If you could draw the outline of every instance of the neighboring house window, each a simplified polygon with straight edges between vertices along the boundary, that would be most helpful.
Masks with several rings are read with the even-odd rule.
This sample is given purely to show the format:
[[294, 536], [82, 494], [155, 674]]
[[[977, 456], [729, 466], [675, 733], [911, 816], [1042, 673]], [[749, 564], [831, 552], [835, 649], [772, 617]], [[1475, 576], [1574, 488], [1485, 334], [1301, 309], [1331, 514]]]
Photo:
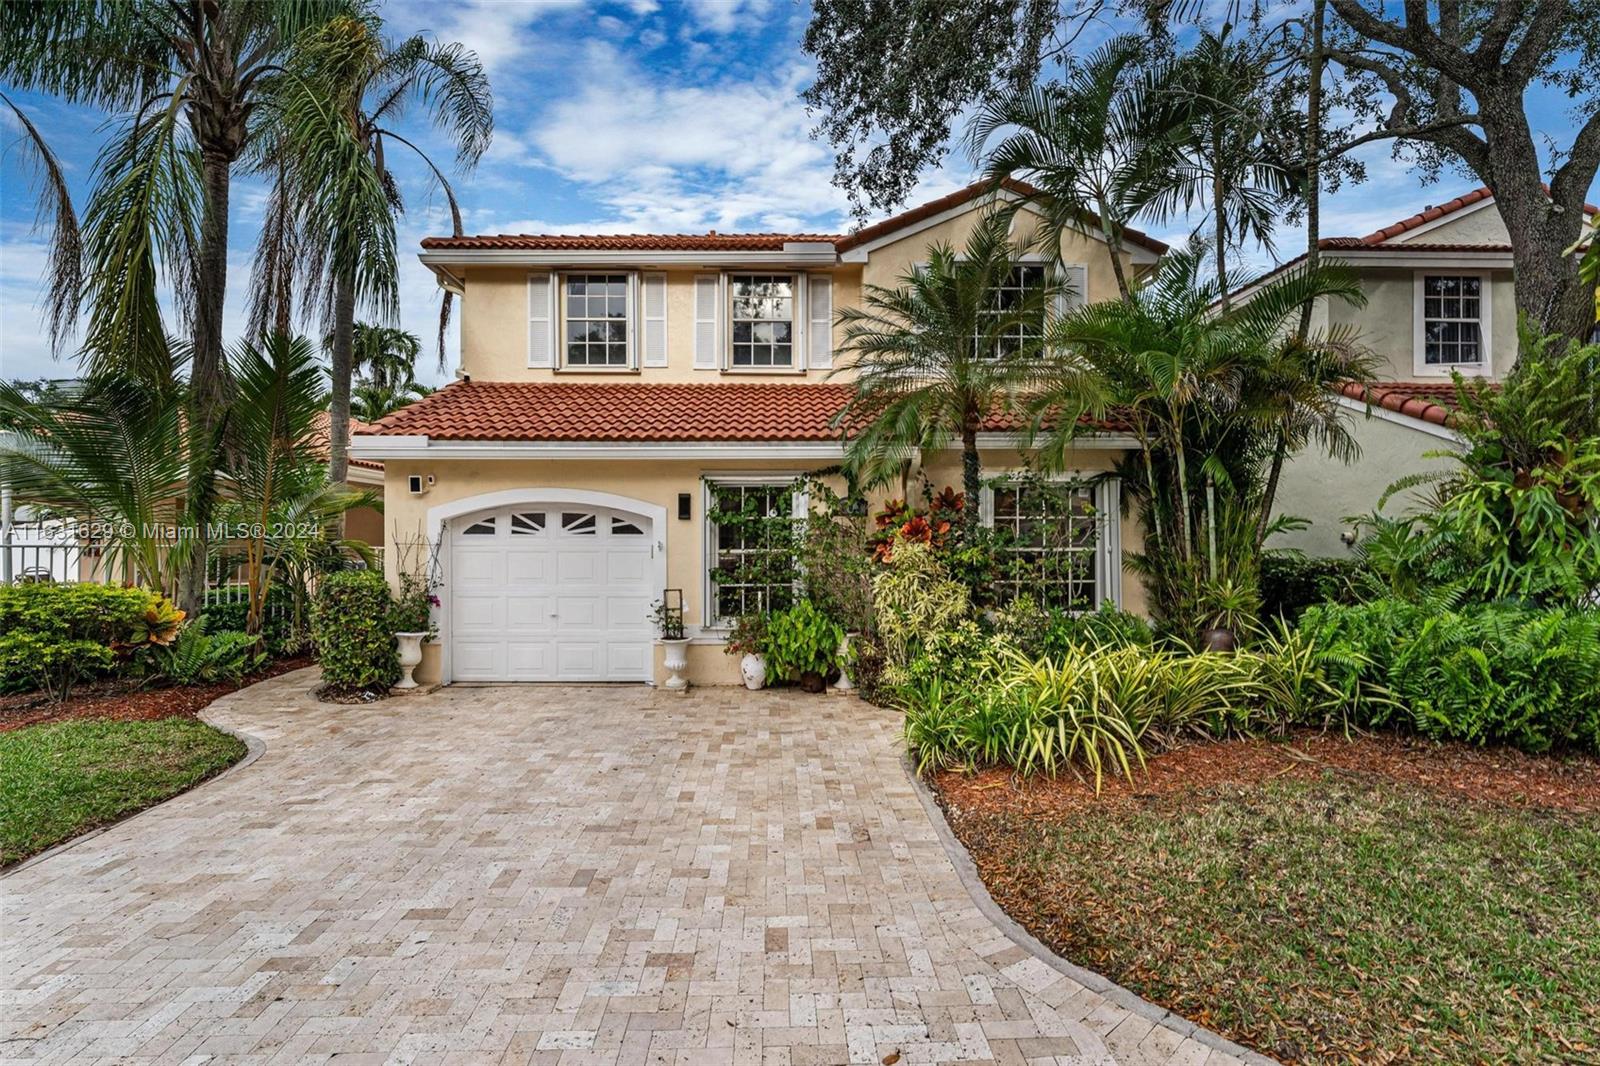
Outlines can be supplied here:
[[601, 367], [626, 368], [630, 365], [629, 340], [631, 314], [630, 281], [628, 274], [571, 274], [563, 277], [563, 291], [565, 322], [565, 361], [567, 366], [590, 368]]
[[1484, 306], [1487, 296], [1485, 281], [1480, 275], [1455, 275], [1427, 274], [1422, 278], [1422, 362], [1424, 367], [1443, 370], [1455, 367], [1477, 367], [1485, 361], [1486, 347]]
[[[994, 315], [1010, 313], [1025, 301], [1028, 292], [1043, 287], [1046, 277], [1046, 266], [1042, 264], [1021, 264], [1014, 266], [1006, 282], [994, 291]], [[1042, 310], [1040, 321], [1019, 323], [1007, 328], [998, 339], [993, 356], [999, 358], [1016, 352], [1026, 344], [1037, 339], [1043, 331]]]
[[794, 328], [796, 281], [794, 275], [766, 275], [751, 274], [729, 276], [730, 334], [730, 361], [733, 368], [791, 368], [794, 364]]
[[709, 625], [728, 625], [741, 615], [787, 609], [793, 603], [799, 574], [795, 550], [799, 527], [795, 487], [792, 482], [708, 481], [707, 532], [709, 571]]
[[1005, 602], [1027, 593], [1046, 606], [1075, 612], [1093, 610], [1101, 600], [1116, 598], [1107, 579], [1111, 566], [1120, 566], [1120, 559], [1111, 560], [1116, 538], [1104, 537], [1114, 483], [1087, 484], [1022, 479], [995, 484], [990, 490], [990, 521], [995, 532], [998, 600]]

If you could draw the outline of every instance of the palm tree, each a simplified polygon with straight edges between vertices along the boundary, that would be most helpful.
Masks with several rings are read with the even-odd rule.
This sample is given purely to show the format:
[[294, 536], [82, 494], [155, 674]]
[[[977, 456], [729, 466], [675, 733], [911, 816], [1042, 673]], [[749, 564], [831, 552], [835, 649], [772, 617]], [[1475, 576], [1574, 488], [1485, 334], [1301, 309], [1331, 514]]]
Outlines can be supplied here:
[[[298, 287], [313, 296], [331, 335], [330, 476], [342, 480], [347, 466], [351, 387], [355, 365], [355, 312], [360, 303], [389, 318], [397, 304], [398, 270], [394, 253], [395, 216], [404, 205], [386, 156], [398, 144], [418, 156], [446, 194], [456, 235], [463, 231], [459, 207], [444, 170], [420, 148], [391, 125], [413, 103], [428, 108], [435, 125], [455, 146], [458, 171], [473, 169], [493, 137], [492, 98], [486, 76], [475, 55], [458, 44], [438, 44], [418, 35], [394, 45], [381, 38], [381, 20], [371, 17], [337, 17], [301, 41], [306, 90], [287, 99], [281, 138], [263, 167], [276, 177], [272, 221], [263, 231], [253, 318], [258, 327], [287, 318], [291, 295]], [[333, 87], [335, 118], [351, 138], [326, 136], [323, 94], [315, 87]], [[452, 300], [447, 292], [440, 311], [440, 360]]]
[[1243, 44], [1231, 42], [1227, 27], [1220, 34], [1203, 30], [1195, 46], [1175, 63], [1170, 81], [1169, 119], [1178, 131], [1186, 160], [1151, 207], [1161, 220], [1205, 203], [1210, 211], [1213, 231], [1210, 239], [1222, 308], [1226, 309], [1231, 301], [1227, 264], [1228, 252], [1252, 238], [1270, 253], [1279, 208], [1295, 189], [1290, 173], [1274, 151], [1268, 134], [1271, 120], [1267, 97], [1269, 77], [1265, 59]]
[[968, 533], [976, 529], [981, 472], [976, 436], [987, 418], [1001, 411], [1035, 374], [1041, 354], [1045, 314], [1057, 290], [1046, 276], [1033, 285], [1019, 286], [1017, 253], [1007, 238], [1008, 220], [996, 214], [981, 220], [959, 252], [944, 242], [929, 247], [927, 266], [901, 276], [897, 289], [866, 285], [861, 305], [842, 309], [837, 318], [844, 330], [843, 359], [834, 372], [854, 371], [852, 396], [834, 421], [849, 434], [846, 467], [865, 484], [887, 482], [913, 448], [928, 453], [944, 448], [953, 438], [961, 442]]
[[[357, 374], [362, 374], [368, 384], [391, 390], [402, 389], [415, 383], [415, 365], [421, 349], [420, 339], [406, 330], [356, 321], [353, 328], [352, 367]], [[332, 346], [330, 336], [328, 347]]]
[[372, 423], [436, 391], [430, 387], [413, 381], [394, 386], [364, 380], [358, 382], [352, 391], [352, 415], [364, 423]]
[[[1141, 61], [1148, 44], [1127, 34], [1107, 42], [1071, 73], [1066, 83], [1032, 87], [982, 106], [968, 129], [968, 143], [974, 155], [982, 158], [985, 177], [998, 186], [1007, 179], [1024, 178], [1038, 190], [1022, 198], [1045, 211], [1045, 239], [1058, 256], [1063, 233], [1093, 230], [1103, 237], [1122, 299], [1131, 298], [1131, 284], [1122, 262], [1125, 228], [1163, 193], [1179, 160], [1159, 103], [1168, 76], [1164, 66]], [[998, 133], [1001, 140], [988, 147]]]
[[240, 343], [230, 357], [238, 396], [229, 417], [224, 516], [237, 535], [231, 538], [244, 554], [245, 581], [248, 593], [247, 633], [259, 634], [266, 598], [282, 558], [300, 551], [301, 542], [321, 543], [334, 538], [337, 547], [353, 550], [353, 544], [332, 536], [331, 529], [348, 509], [374, 502], [369, 494], [351, 492], [330, 479], [327, 468], [317, 459], [319, 418], [327, 403], [322, 372], [314, 346], [308, 340], [275, 333], [260, 345]]
[[55, 516], [84, 523], [102, 554], [105, 576], [125, 576], [146, 587], [170, 594], [177, 587], [181, 568], [195, 542], [175, 532], [195, 525], [190, 490], [196, 478], [206, 481], [211, 449], [197, 448], [185, 415], [185, 397], [181, 385], [152, 383], [127, 375], [106, 374], [84, 383], [67, 384], [45, 399], [33, 396], [12, 384], [0, 384], [0, 423], [10, 431], [0, 434], [0, 480], [15, 490], [19, 499], [44, 509]]
[[[1115, 409], [1139, 443], [1139, 462], [1158, 604], [1171, 605], [1198, 590], [1182, 586], [1217, 576], [1216, 530], [1231, 528], [1235, 550], [1254, 555], [1262, 510], [1269, 522], [1271, 501], [1258, 491], [1262, 467], [1276, 451], [1267, 439], [1284, 441], [1284, 454], [1314, 441], [1347, 458], [1356, 448], [1344, 425], [1344, 410], [1317, 391], [1331, 381], [1363, 374], [1371, 363], [1344, 332], [1298, 339], [1291, 323], [1306, 300], [1338, 298], [1360, 303], [1361, 288], [1350, 274], [1329, 268], [1294, 270], [1264, 282], [1245, 305], [1219, 311], [1219, 281], [1199, 276], [1210, 249], [1200, 241], [1169, 255], [1133, 299], [1079, 307], [1054, 323], [1047, 336], [1051, 358], [1029, 404], [1036, 413], [1078, 408], [1098, 392], [1084, 382], [1100, 381], [1095, 413]], [[1042, 432], [1041, 454], [1062, 456], [1081, 427], [1075, 419], [1053, 418]]]
[[[85, 216], [83, 252], [89, 267], [81, 287], [64, 285], [51, 290], [52, 318], [57, 324], [73, 321], [86, 300], [89, 320], [81, 357], [90, 370], [117, 369], [154, 379], [172, 375], [175, 362], [160, 315], [156, 286], [163, 278], [174, 288], [188, 337], [189, 417], [203, 435], [216, 432], [228, 399], [221, 323], [227, 276], [228, 218], [233, 167], [258, 147], [274, 110], [263, 106], [283, 85], [282, 73], [300, 33], [357, 4], [340, 0], [122, 0], [0, 4], [0, 78], [13, 85], [129, 116], [96, 162], [96, 179]], [[188, 610], [199, 608], [205, 577], [205, 542], [200, 538], [179, 591], [180, 603]], [[201, 500], [200, 527], [208, 515]]]

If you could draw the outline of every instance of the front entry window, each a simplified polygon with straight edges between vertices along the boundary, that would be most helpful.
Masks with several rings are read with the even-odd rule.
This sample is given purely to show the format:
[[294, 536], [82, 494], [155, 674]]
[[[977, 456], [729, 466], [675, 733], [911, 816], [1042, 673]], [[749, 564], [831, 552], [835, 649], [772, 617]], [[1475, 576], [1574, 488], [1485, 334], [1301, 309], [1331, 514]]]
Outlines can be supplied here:
[[1102, 596], [1098, 584], [1099, 523], [1093, 487], [1086, 485], [1030, 481], [997, 484], [993, 490], [993, 520], [999, 576], [996, 589], [1001, 603], [1026, 593], [1045, 606], [1076, 612], [1094, 610]]
[[708, 484], [712, 504], [707, 510], [707, 535], [710, 547], [711, 625], [728, 625], [741, 615], [785, 610], [794, 603], [799, 572], [796, 557], [796, 539], [801, 521], [796, 514], [796, 493], [792, 483], [713, 482]]

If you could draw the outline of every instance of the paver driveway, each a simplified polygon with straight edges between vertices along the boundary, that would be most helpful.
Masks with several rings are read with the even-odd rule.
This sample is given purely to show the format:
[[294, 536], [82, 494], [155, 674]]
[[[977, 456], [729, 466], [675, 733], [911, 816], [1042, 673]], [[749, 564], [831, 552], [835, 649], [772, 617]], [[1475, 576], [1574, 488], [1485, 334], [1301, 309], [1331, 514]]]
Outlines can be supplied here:
[[636, 687], [460, 687], [370, 706], [322, 706], [306, 694], [314, 675], [304, 671], [261, 684], [214, 705], [211, 718], [264, 740], [266, 752], [249, 766], [4, 879], [4, 1059], [127, 1058], [210, 1061], [721, 1063], [899, 1062], [1227, 1062], [1231, 1057], [1091, 993], [1016, 946], [971, 902], [899, 761], [894, 716], [850, 698], [701, 689], [682, 699]]

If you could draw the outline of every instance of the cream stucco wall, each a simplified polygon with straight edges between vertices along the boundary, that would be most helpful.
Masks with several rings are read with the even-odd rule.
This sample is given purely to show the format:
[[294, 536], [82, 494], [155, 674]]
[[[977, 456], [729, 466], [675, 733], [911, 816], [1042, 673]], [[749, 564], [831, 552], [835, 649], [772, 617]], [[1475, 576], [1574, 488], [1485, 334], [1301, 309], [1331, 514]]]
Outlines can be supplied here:
[[[573, 489], [625, 497], [666, 510], [665, 529], [652, 531], [666, 552], [666, 587], [683, 590], [686, 623], [694, 633], [705, 621], [706, 549], [702, 478], [753, 473], [788, 479], [824, 467], [822, 463], [767, 460], [499, 460], [389, 461], [386, 465], [385, 507], [390, 545], [385, 561], [391, 580], [396, 578], [407, 543], [437, 539], [438, 529], [429, 527], [428, 510], [476, 497], [515, 489]], [[692, 650], [690, 679], [700, 684], [732, 684], [738, 681], [736, 665], [721, 653], [720, 635]], [[936, 488], [960, 482], [960, 454], [951, 452], [930, 463], [924, 472]], [[1110, 469], [1118, 453], [1085, 447], [1072, 459], [1071, 468], [1088, 474]], [[1024, 458], [1015, 450], [993, 450], [983, 453], [985, 476], [1024, 468]], [[1136, 575], [1123, 571], [1123, 603], [1128, 609], [1143, 613], [1146, 600]], [[440, 678], [441, 652], [438, 644], [427, 647], [417, 678], [430, 682]], [[427, 494], [419, 497], [408, 493], [405, 480], [411, 474], [432, 475], [436, 481]], [[1138, 550], [1137, 522], [1130, 517], [1120, 520], [1124, 551]], [[678, 493], [691, 494], [693, 516], [686, 521], [676, 517]], [[875, 506], [894, 492], [881, 492], [872, 501]], [[447, 636], [448, 619], [441, 622], [441, 634]], [[412, 566], [419, 556], [412, 551]], [[449, 575], [444, 573], [447, 595]]]
[[1357, 340], [1370, 349], [1381, 360], [1376, 379], [1389, 381], [1450, 380], [1449, 369], [1418, 369], [1415, 357], [1417, 318], [1421, 311], [1416, 298], [1416, 278], [1423, 273], [1483, 273], [1489, 280], [1489, 327], [1490, 375], [1495, 380], [1503, 379], [1515, 362], [1517, 346], [1515, 296], [1511, 271], [1474, 268], [1382, 268], [1363, 265], [1358, 274], [1368, 301], [1364, 307], [1355, 307], [1342, 300], [1327, 302], [1319, 315], [1324, 325], [1354, 329]]
[[1509, 244], [1509, 232], [1493, 202], [1474, 210], [1466, 210], [1450, 216], [1436, 227], [1419, 232], [1412, 231], [1391, 239], [1392, 244]]
[[[1361, 445], [1361, 455], [1348, 465], [1311, 448], [1287, 462], [1275, 504], [1275, 515], [1291, 515], [1310, 520], [1311, 525], [1303, 531], [1277, 535], [1268, 542], [1270, 548], [1296, 548], [1313, 557], [1345, 558], [1351, 554], [1339, 535], [1351, 527], [1346, 518], [1371, 513], [1387, 488], [1399, 479], [1416, 473], [1449, 470], [1449, 460], [1425, 457], [1428, 452], [1447, 451], [1453, 446], [1450, 440], [1397, 421], [1355, 414], [1350, 429]], [[1415, 489], [1398, 495], [1385, 506], [1385, 514], [1402, 513], [1420, 500]]]
[[[466, 290], [461, 315], [462, 371], [481, 381], [629, 381], [666, 382], [759, 381], [805, 382], [827, 380], [828, 370], [806, 369], [803, 349], [796, 347], [796, 368], [765, 372], [753, 370], [697, 370], [694, 366], [694, 277], [717, 270], [641, 268], [641, 272], [663, 272], [667, 279], [667, 366], [627, 370], [576, 368], [529, 368], [528, 363], [528, 306], [527, 283], [530, 273], [547, 272], [547, 268], [474, 267], [466, 270]], [[861, 268], [844, 264], [831, 270], [808, 269], [799, 272], [831, 275], [834, 309], [859, 302]], [[769, 274], [785, 272], [784, 267], [751, 268]], [[840, 346], [841, 330], [833, 328], [835, 351]], [[602, 268], [583, 268], [596, 273]]]

